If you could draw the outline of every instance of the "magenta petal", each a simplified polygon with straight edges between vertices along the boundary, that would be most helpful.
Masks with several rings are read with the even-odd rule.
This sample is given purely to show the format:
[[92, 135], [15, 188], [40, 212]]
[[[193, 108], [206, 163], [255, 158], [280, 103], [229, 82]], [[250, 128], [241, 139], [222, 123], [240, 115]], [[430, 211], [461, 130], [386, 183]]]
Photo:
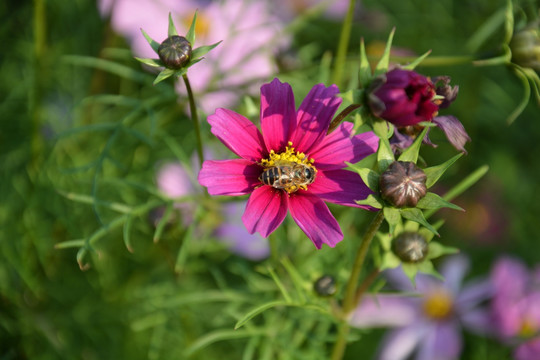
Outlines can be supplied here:
[[289, 202], [291, 215], [297, 224], [314, 244], [319, 250], [323, 243], [333, 247], [344, 238], [337, 221], [331, 213], [325, 203], [316, 196], [308, 192], [301, 191], [290, 196]]
[[215, 114], [209, 116], [208, 121], [211, 126], [211, 132], [226, 146], [233, 152], [242, 158], [253, 161], [258, 161], [267, 156], [262, 135], [256, 126], [249, 120], [243, 116], [227, 109], [216, 109]]
[[345, 122], [314, 146], [309, 154], [311, 158], [315, 159], [315, 164], [318, 169], [327, 170], [340, 169], [347, 166], [344, 162], [355, 163], [361, 160], [365, 157], [375, 152], [378, 148], [379, 138], [372, 132], [367, 132], [351, 137], [354, 125], [348, 122]]
[[242, 217], [242, 221], [250, 233], [259, 232], [263, 237], [267, 237], [271, 233], [282, 223], [287, 213], [288, 205], [288, 195], [283, 191], [275, 189], [270, 186], [265, 185], [255, 189], [249, 199], [244, 213]]
[[223, 160], [217, 161], [209, 160], [204, 162], [201, 170], [198, 176], [198, 180], [201, 185], [207, 187], [209, 195], [224, 195], [235, 196], [247, 194], [253, 191], [254, 187], [260, 184], [258, 177], [262, 170], [258, 165], [250, 161], [242, 159], [235, 159], [231, 160]]
[[281, 83], [276, 77], [272, 82], [261, 87], [261, 103], [260, 112], [261, 126], [264, 136], [264, 140], [268, 151], [273, 150], [277, 152], [283, 151], [296, 127], [296, 115], [294, 97], [292, 89], [290, 85], [286, 83]]
[[339, 92], [337, 86], [333, 85], [327, 88], [322, 84], [318, 84], [312, 88], [300, 106], [297, 115], [297, 128], [291, 140], [296, 150], [309, 154], [312, 147], [316, 144], [325, 136], [332, 118], [343, 100], [336, 96]]
[[325, 201], [347, 206], [357, 207], [372, 210], [369, 206], [360, 205], [356, 204], [355, 200], [361, 200], [366, 199], [368, 195], [373, 193], [363, 182], [360, 176], [354, 172], [346, 170], [333, 170], [329, 171], [318, 171], [315, 182], [309, 186], [310, 192], [316, 195]]

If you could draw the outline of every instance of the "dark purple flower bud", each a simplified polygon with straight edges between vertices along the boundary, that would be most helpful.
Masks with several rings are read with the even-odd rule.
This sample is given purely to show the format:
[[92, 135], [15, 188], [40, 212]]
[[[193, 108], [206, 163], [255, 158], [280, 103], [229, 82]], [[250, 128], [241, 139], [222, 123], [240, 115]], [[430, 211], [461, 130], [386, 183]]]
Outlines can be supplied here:
[[416, 166], [413, 162], [395, 161], [380, 175], [379, 182], [379, 190], [382, 198], [392, 205], [399, 208], [406, 207], [415, 207], [420, 199], [424, 197], [427, 193], [426, 180], [426, 176], [423, 170]]
[[392, 252], [402, 261], [406, 263], [416, 263], [420, 262], [427, 256], [429, 248], [428, 244], [425, 238], [421, 235], [415, 232], [403, 232], [393, 239], [392, 244]]
[[369, 105], [374, 115], [386, 120], [399, 127], [413, 125], [425, 121], [431, 121], [438, 111], [439, 107], [434, 101], [434, 97], [436, 94], [435, 87], [430, 79], [413, 71], [400, 69], [394, 69], [375, 79], [370, 87], [368, 98]]
[[451, 80], [449, 76], [440, 76], [433, 79], [433, 81], [436, 87], [436, 94], [440, 96], [444, 97], [444, 99], [436, 100], [440, 102], [439, 109], [443, 109], [448, 107], [456, 98], [459, 90], [459, 86], [450, 86], [449, 84]]
[[329, 275], [322, 275], [314, 284], [314, 289], [317, 294], [325, 297], [334, 295], [336, 292], [336, 283], [334, 277], [333, 277]]
[[176, 35], [173, 35], [164, 40], [161, 44], [158, 49], [158, 53], [160, 60], [164, 63], [166, 68], [176, 70], [181, 68], [186, 65], [189, 61], [192, 53], [192, 49], [191, 45], [188, 40], [184, 37]]

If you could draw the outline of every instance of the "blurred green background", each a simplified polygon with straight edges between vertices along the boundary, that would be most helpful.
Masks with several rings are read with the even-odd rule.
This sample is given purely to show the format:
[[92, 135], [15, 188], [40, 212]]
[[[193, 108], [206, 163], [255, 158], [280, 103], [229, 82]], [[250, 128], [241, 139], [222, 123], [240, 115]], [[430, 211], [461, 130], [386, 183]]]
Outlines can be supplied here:
[[[254, 319], [253, 324], [233, 332], [234, 323], [255, 305], [279, 296], [265, 263], [251, 262], [223, 251], [223, 245], [209, 241], [184, 247], [187, 230], [176, 223], [166, 227], [158, 243], [152, 241], [155, 231], [145, 206], [168, 204], [157, 192], [154, 180], [157, 164], [164, 159], [188, 159], [194, 148], [193, 131], [171, 83], [152, 86], [153, 77], [131, 57], [127, 43], [101, 18], [94, 1], [36, 0], [29, 2], [7, 0], [1, 3], [0, 108], [0, 359], [187, 359], [186, 349], [195, 344], [202, 345], [191, 354], [191, 359], [246, 358], [253, 350], [254, 358], [324, 359], [333, 338], [331, 321], [318, 322], [319, 312], [297, 309], [271, 310]], [[470, 64], [426, 64], [416, 68], [429, 76], [450, 75], [461, 90], [450, 110], [462, 121], [473, 141], [466, 145], [468, 153], [445, 176], [440, 186], [441, 193], [485, 163], [491, 168], [487, 176], [454, 202], [466, 209], [466, 213], [439, 212], [438, 217], [448, 220], [441, 231], [441, 242], [458, 247], [473, 258], [473, 275], [487, 275], [494, 258], [503, 253], [515, 254], [530, 264], [539, 263], [538, 219], [540, 215], [540, 112], [534, 98], [511, 126], [505, 121], [523, 98], [523, 85], [508, 66], [481, 67]], [[396, 27], [394, 45], [419, 55], [431, 48], [433, 58], [470, 56], [466, 43], [491, 15], [505, 8], [504, 0], [410, 0], [367, 0], [363, 2], [354, 23], [348, 60], [352, 70], [356, 66], [360, 37], [373, 49], [386, 39], [392, 27]], [[289, 81], [302, 95], [318, 80], [321, 59], [335, 50], [341, 24], [315, 16], [292, 27], [292, 52], [297, 58], [292, 68], [281, 64], [280, 80]], [[324, 272], [344, 271], [332, 268], [344, 253], [348, 260], [354, 244], [344, 245], [333, 253], [328, 248], [317, 252], [298, 230], [288, 226], [275, 236], [291, 239], [286, 249], [282, 240], [280, 249], [289, 257], [308, 284]], [[507, 359], [511, 352], [494, 341], [468, 335], [463, 359]], [[119, 213], [111, 210], [110, 203], [143, 206], [131, 222], [131, 253], [125, 248], [125, 222], [114, 223]], [[456, 153], [439, 132], [431, 135], [438, 148], [425, 148], [422, 154], [428, 164], [439, 164]], [[101, 229], [93, 252], [87, 253], [82, 263], [91, 266], [82, 272], [77, 261], [78, 248], [57, 249], [57, 243], [87, 239]], [[368, 358], [374, 352], [382, 331], [366, 334], [348, 349], [347, 358]], [[487, 55], [499, 49], [504, 33], [499, 25], [479, 50]], [[515, 3], [523, 15], [538, 16], [538, 1], [526, 0]], [[111, 60], [123, 66], [117, 71], [96, 65], [97, 61], [84, 62], [72, 55]], [[346, 225], [355, 221], [345, 211], [336, 209]], [[208, 128], [203, 122], [205, 137], [210, 139]], [[179, 251], [182, 268], [178, 272]]]

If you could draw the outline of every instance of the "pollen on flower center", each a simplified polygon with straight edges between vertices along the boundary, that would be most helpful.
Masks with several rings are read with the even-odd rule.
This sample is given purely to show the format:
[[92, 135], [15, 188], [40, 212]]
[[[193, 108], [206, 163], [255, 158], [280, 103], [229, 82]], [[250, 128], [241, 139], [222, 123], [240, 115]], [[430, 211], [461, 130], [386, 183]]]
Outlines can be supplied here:
[[317, 169], [313, 166], [314, 158], [309, 158], [303, 153], [295, 150], [291, 141], [283, 152], [277, 153], [273, 150], [271, 150], [268, 158], [261, 160], [259, 164], [265, 169], [259, 178], [263, 184], [271, 186], [275, 188], [284, 190], [290, 194], [302, 189], [307, 191], [307, 185], [311, 184], [315, 179]]
[[452, 312], [453, 302], [451, 296], [445, 291], [437, 291], [433, 293], [428, 295], [423, 305], [423, 309], [425, 314], [429, 317], [435, 319], [442, 319], [448, 316]]
[[522, 323], [520, 328], [519, 335], [524, 338], [528, 338], [533, 336], [533, 335], [537, 333], [538, 329], [536, 325], [532, 320], [528, 319], [524, 319]]

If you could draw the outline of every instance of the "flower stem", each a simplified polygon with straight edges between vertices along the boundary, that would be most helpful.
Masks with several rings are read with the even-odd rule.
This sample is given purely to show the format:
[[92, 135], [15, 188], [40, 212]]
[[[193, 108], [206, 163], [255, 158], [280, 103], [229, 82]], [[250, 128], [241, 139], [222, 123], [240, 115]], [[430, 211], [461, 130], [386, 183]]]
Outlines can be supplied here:
[[186, 73], [182, 76], [184, 81], [188, 95], [189, 100], [190, 110], [192, 120], [194, 127], [197, 143], [197, 150], [200, 166], [202, 169], [202, 164], [204, 160], [203, 155], [202, 141], [199, 122], [197, 110], [194, 97], [189, 80]]
[[[366, 255], [372, 240], [381, 225], [384, 218], [383, 211], [379, 211], [372, 221], [363, 237], [362, 242], [357, 252], [351, 272], [350, 276], [347, 283], [342, 309], [342, 313], [346, 315], [355, 307], [356, 291], [360, 274], [363, 266]], [[347, 343], [347, 339], [350, 329], [349, 324], [344, 320], [339, 327], [338, 338], [334, 346], [331, 359], [334, 360], [339, 360], [343, 357]]]
[[334, 66], [333, 73], [332, 82], [341, 88], [342, 76], [346, 58], [346, 54], [349, 43], [350, 35], [352, 26], [352, 22], [354, 11], [354, 7], [356, 0], [349, 0], [349, 5], [347, 13], [345, 17], [341, 31], [337, 52], [336, 59]]

